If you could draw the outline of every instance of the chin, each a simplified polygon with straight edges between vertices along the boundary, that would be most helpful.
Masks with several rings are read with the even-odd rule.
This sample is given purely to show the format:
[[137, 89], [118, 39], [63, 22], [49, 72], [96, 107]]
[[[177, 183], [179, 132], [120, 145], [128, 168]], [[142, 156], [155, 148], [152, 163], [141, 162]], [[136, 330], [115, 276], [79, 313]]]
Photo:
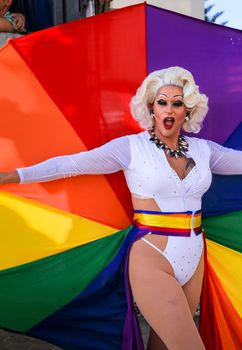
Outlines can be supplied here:
[[178, 130], [174, 130], [173, 128], [169, 130], [164, 129], [161, 131], [161, 135], [162, 135], [167, 138], [176, 136], [178, 134], [179, 136], [179, 134]]

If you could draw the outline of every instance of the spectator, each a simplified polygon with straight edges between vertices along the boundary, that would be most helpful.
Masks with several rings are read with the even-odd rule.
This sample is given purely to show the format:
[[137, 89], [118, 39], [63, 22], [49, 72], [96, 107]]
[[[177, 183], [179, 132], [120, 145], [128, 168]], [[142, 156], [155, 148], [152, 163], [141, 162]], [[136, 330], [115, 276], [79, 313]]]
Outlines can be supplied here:
[[23, 34], [26, 33], [25, 24], [25, 16], [21, 13], [15, 13], [11, 12], [11, 8], [14, 4], [13, 5], [14, 0], [0, 0], [0, 32], [19, 33]]

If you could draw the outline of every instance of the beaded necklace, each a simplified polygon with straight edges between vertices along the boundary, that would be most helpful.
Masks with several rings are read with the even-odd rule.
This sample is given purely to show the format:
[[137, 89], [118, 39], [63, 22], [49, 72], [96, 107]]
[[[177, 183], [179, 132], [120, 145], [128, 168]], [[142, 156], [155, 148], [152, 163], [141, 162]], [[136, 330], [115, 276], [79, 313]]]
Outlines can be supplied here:
[[151, 130], [151, 134], [150, 141], [154, 142], [157, 147], [163, 149], [163, 150], [167, 156], [174, 157], [177, 159], [185, 156], [189, 146], [185, 139], [186, 138], [182, 135], [179, 135], [178, 140], [178, 149], [172, 149], [168, 146], [162, 141], [157, 137], [154, 131], [154, 126]]

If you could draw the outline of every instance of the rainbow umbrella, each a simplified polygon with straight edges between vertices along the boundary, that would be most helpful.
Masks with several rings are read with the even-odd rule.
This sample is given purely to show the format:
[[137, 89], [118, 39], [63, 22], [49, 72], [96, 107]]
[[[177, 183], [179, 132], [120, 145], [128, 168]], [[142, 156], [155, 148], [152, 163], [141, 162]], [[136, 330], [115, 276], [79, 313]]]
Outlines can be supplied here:
[[[141, 130], [129, 115], [129, 102], [137, 87], [150, 71], [178, 64], [192, 71], [201, 88], [210, 98], [210, 113], [200, 136], [224, 143], [241, 139], [232, 137], [240, 129], [241, 83], [239, 79], [241, 72], [242, 35], [240, 31], [224, 28], [147, 5], [141, 4], [35, 33], [11, 42], [0, 51], [1, 97], [0, 139], [2, 171], [30, 165], [56, 155], [73, 153], [93, 148], [113, 138]], [[1, 215], [0, 327], [44, 339], [65, 349], [119, 349], [121, 342], [125, 350], [143, 347], [136, 319], [132, 310], [132, 301], [128, 284], [124, 277], [127, 266], [126, 253], [137, 236], [135, 229], [131, 226], [132, 214], [130, 199], [122, 174], [105, 176], [85, 176], [38, 184], [2, 186], [0, 217]], [[202, 303], [201, 332], [207, 349], [237, 349], [241, 339], [241, 273], [238, 269], [241, 264], [240, 213], [241, 209], [240, 176], [216, 179], [204, 205], [208, 258]], [[221, 191], [225, 180], [228, 191]]]

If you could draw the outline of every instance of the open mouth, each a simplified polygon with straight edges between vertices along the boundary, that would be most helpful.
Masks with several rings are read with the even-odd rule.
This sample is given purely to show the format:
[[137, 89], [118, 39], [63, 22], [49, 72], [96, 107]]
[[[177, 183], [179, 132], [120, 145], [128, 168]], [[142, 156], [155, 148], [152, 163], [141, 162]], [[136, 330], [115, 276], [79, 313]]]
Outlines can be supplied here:
[[165, 129], [171, 129], [173, 126], [175, 122], [175, 118], [171, 117], [166, 117], [163, 121]]

